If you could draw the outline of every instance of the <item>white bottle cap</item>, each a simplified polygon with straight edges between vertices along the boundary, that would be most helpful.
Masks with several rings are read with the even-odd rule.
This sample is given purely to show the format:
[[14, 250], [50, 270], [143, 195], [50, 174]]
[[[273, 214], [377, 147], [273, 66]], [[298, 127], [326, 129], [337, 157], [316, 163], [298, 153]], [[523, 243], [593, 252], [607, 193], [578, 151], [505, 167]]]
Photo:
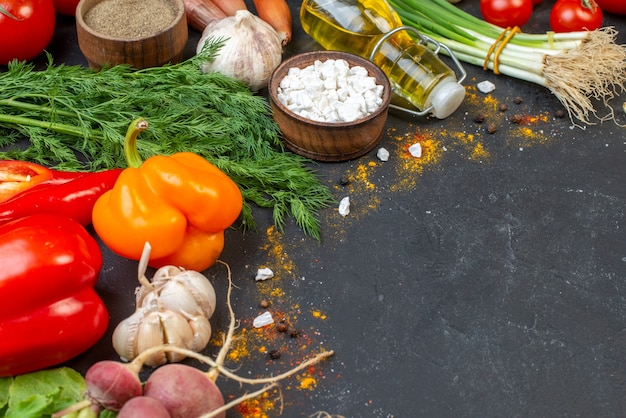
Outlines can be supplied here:
[[463, 101], [466, 93], [465, 88], [452, 77], [446, 77], [439, 82], [432, 90], [427, 101], [427, 107], [433, 106], [432, 112], [434, 116], [440, 119], [444, 119], [453, 113], [460, 105]]

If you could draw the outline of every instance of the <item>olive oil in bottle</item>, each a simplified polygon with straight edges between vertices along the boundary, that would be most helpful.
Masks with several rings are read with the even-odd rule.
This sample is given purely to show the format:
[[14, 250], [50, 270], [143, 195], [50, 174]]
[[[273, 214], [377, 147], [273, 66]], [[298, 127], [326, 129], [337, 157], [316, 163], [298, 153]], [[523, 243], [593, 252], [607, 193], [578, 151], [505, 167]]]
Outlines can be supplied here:
[[326, 49], [348, 52], [370, 59], [382, 69], [389, 79], [394, 93], [403, 102], [408, 103], [421, 111], [429, 109], [433, 115], [441, 119], [445, 118], [454, 112], [462, 102], [465, 96], [465, 89], [457, 80], [455, 74], [438, 56], [422, 43], [415, 42], [403, 27], [399, 16], [385, 0], [303, 0], [300, 11], [300, 19], [304, 31]]

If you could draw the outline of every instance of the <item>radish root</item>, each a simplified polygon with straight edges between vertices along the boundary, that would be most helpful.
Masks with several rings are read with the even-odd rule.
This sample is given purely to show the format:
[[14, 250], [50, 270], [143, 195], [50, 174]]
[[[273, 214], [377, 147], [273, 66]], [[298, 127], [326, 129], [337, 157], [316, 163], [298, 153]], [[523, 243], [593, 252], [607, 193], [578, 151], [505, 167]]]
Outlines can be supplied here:
[[[275, 383], [286, 378], [291, 376], [301, 370], [318, 363], [322, 360], [335, 354], [333, 350], [323, 351], [310, 358], [291, 369], [281, 374], [275, 376], [264, 378], [248, 378], [242, 377], [230, 371], [222, 365], [217, 363], [216, 361], [209, 357], [190, 350], [175, 346], [163, 345], [164, 346], [153, 347], [142, 352], [141, 356], [145, 355], [148, 356], [160, 350], [177, 353], [200, 361], [207, 364], [225, 376], [240, 383], [253, 384]], [[210, 369], [207, 374], [212, 371]]]
[[[235, 327], [236, 329], [236, 321], [234, 311], [232, 307], [231, 300], [232, 289], [233, 285], [232, 280], [232, 275], [230, 267], [227, 263], [220, 260], [216, 261], [225, 266], [227, 270], [227, 276], [229, 284], [227, 294], [227, 305], [229, 312], [230, 321], [227, 335], [216, 359], [216, 364], [222, 366], [232, 343]], [[207, 373], [209, 379], [215, 382], [219, 374], [218, 369], [214, 368]]]

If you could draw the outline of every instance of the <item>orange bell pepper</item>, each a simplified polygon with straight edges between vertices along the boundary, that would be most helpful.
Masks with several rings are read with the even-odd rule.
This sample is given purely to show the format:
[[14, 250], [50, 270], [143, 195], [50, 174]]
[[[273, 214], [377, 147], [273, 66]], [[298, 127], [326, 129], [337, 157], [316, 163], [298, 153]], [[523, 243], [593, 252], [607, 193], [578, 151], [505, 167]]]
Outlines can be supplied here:
[[93, 209], [92, 222], [95, 230], [105, 245], [121, 256], [135, 260], [140, 259], [146, 241], [152, 246], [149, 265], [156, 268], [166, 265], [175, 265], [189, 270], [202, 271], [214, 264], [224, 248], [224, 230], [231, 226], [241, 213], [243, 200], [239, 187], [223, 172], [204, 158], [191, 152], [180, 152], [169, 156], [157, 155], [142, 161], [135, 144], [138, 133], [148, 128], [148, 122], [140, 117], [129, 126], [124, 146], [128, 168], [123, 170], [112, 189], [103, 194], [96, 202]]

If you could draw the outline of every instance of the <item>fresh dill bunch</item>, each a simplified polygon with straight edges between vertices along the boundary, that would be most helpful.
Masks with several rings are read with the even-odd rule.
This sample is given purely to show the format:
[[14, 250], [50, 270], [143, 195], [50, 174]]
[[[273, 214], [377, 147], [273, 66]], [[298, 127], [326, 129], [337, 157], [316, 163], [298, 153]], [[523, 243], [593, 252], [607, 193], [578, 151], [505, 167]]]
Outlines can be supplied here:
[[317, 215], [320, 209], [329, 205], [334, 199], [328, 188], [321, 184], [307, 159], [284, 151], [280, 137], [280, 130], [272, 118], [267, 100], [255, 94], [242, 82], [216, 72], [203, 74], [199, 67], [202, 61], [214, 58], [221, 42], [212, 42], [199, 54], [181, 63], [137, 70], [121, 65], [95, 71], [81, 66], [55, 65], [50, 54], [45, 69], [35, 70], [33, 65], [23, 62], [10, 62], [7, 71], [0, 73], [0, 158], [25, 160], [64, 170], [93, 171], [126, 166], [123, 149], [124, 137], [129, 123], [141, 116], [149, 122], [150, 128], [140, 134], [137, 144], [140, 155], [145, 159], [153, 155], [187, 151], [201, 155], [221, 169], [239, 185], [245, 199], [242, 220], [243, 228], [255, 228], [250, 203], [272, 208], [274, 223], [282, 230], [287, 217], [293, 217], [304, 232], [319, 239], [320, 227]]

